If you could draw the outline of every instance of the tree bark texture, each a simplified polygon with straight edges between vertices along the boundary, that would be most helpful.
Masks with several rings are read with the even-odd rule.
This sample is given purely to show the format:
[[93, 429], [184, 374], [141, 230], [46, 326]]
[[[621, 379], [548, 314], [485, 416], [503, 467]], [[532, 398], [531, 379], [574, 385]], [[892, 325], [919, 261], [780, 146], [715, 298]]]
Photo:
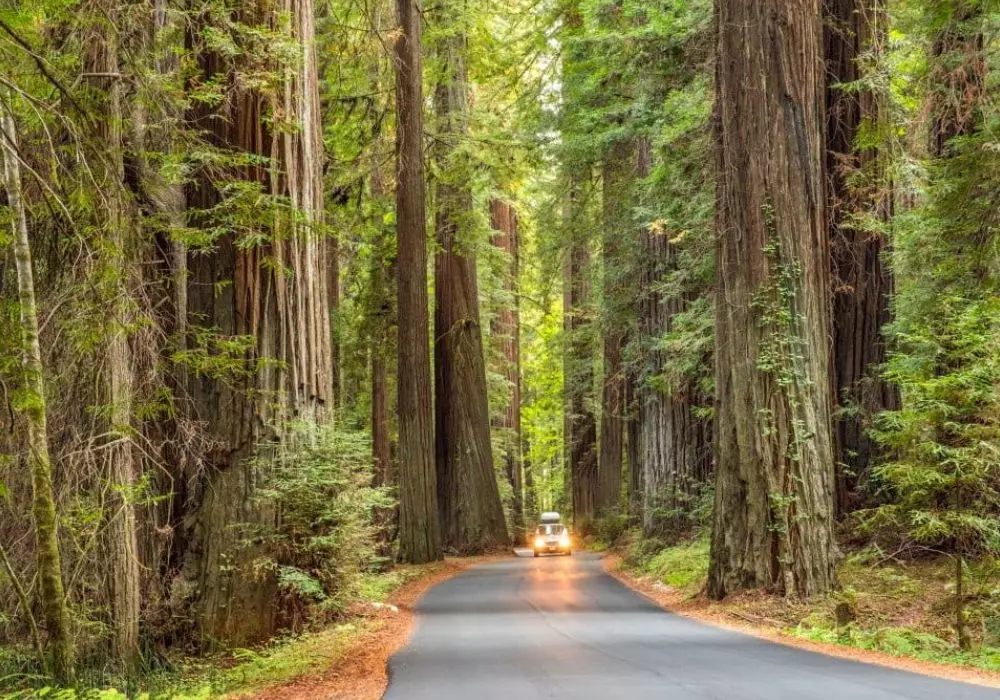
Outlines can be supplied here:
[[656, 348], [657, 340], [670, 330], [674, 318], [685, 310], [685, 300], [676, 296], [667, 297], [656, 291], [676, 267], [675, 253], [667, 235], [646, 229], [641, 236], [644, 263], [640, 320], [640, 335], [644, 339], [643, 358], [645, 375], [638, 388], [638, 459], [641, 466], [642, 502], [642, 527], [645, 535], [665, 537], [679, 534], [688, 524], [685, 514], [690, 511], [697, 493], [711, 476], [711, 430], [708, 420], [696, 416], [695, 409], [702, 399], [692, 381], [677, 386], [664, 387], [657, 379], [666, 369], [668, 361], [663, 351]]
[[[252, 90], [235, 81], [234, 68], [212, 52], [200, 53], [200, 80], [221, 79], [229, 84], [229, 99], [216, 111], [198, 107], [190, 117], [211, 145], [228, 152], [266, 157], [266, 162], [230, 166], [226, 177], [259, 184], [265, 194], [287, 199], [288, 209], [275, 207], [272, 215], [236, 227], [220, 221], [228, 231], [215, 242], [212, 255], [189, 255], [189, 318], [222, 338], [247, 337], [253, 346], [239, 357], [243, 370], [222, 380], [203, 374], [190, 382], [194, 413], [215, 439], [193, 500], [198, 503], [188, 540], [186, 575], [196, 586], [204, 636], [242, 644], [270, 636], [281, 623], [274, 579], [249, 576], [242, 567], [251, 563], [239, 534], [241, 524], [269, 523], [275, 515], [255, 500], [255, 471], [245, 462], [264, 440], [281, 439], [288, 419], [319, 423], [327, 420], [333, 401], [327, 242], [320, 229], [323, 221], [322, 147], [311, 0], [285, 0], [277, 6], [254, 3], [241, 6], [237, 16], [241, 22], [265, 24], [289, 33], [300, 49], [293, 65], [283, 67], [278, 86]], [[188, 188], [188, 206], [211, 224], [211, 210], [224, 199], [206, 175]], [[269, 129], [268, 113], [278, 115], [280, 128]], [[197, 26], [188, 35], [189, 44], [197, 41]]]
[[503, 277], [503, 288], [510, 302], [500, 310], [493, 323], [492, 336], [499, 349], [503, 364], [502, 370], [506, 378], [509, 388], [506, 404], [497, 425], [502, 434], [503, 445], [504, 472], [512, 490], [512, 528], [516, 541], [523, 540], [525, 524], [524, 515], [524, 491], [522, 458], [520, 332], [519, 273], [519, 223], [516, 211], [511, 204], [500, 199], [493, 199], [490, 203], [490, 216], [494, 245], [505, 253], [509, 261]]
[[625, 403], [625, 448], [627, 464], [627, 475], [628, 491], [627, 510], [629, 527], [638, 527], [642, 521], [642, 506], [644, 491], [642, 473], [642, 463], [640, 455], [640, 425], [638, 411], [639, 381], [637, 369], [629, 366], [626, 370]]
[[[136, 253], [139, 244], [134, 235], [138, 227], [126, 200], [123, 129], [123, 83], [119, 75], [118, 32], [101, 18], [89, 28], [84, 51], [84, 69], [91, 77], [85, 78], [92, 93], [92, 107], [105, 117], [96, 121], [97, 136], [103, 147], [103, 157], [92, 169], [103, 181], [103, 206], [97, 208], [108, 245], [95, 279], [109, 280], [102, 291], [109, 310], [109, 318], [105, 328], [106, 381], [102, 382], [99, 401], [106, 407], [107, 422], [97, 429], [107, 437], [101, 449], [109, 496], [106, 505], [103, 549], [107, 564], [105, 579], [111, 622], [112, 653], [120, 666], [129, 670], [138, 661], [140, 650], [139, 628], [141, 595], [140, 568], [134, 493], [140, 467], [132, 441], [135, 371], [129, 328], [135, 324], [132, 310], [133, 285], [138, 276]], [[102, 13], [110, 17], [111, 7], [102, 7]]]
[[879, 376], [879, 366], [887, 359], [883, 327], [891, 320], [892, 272], [885, 257], [888, 243], [875, 221], [885, 223], [891, 218], [893, 194], [884, 159], [876, 149], [860, 147], [856, 142], [861, 127], [875, 128], [886, 119], [882, 98], [871, 89], [854, 87], [863, 76], [862, 57], [871, 52], [880, 52], [886, 35], [888, 16], [884, 0], [824, 0], [824, 36], [826, 61], [827, 149], [826, 157], [833, 292], [833, 345], [834, 399], [840, 409], [835, 418], [838, 511], [845, 513], [862, 504], [864, 496], [860, 491], [878, 454], [877, 445], [868, 433], [878, 412], [899, 407], [898, 390]]
[[437, 487], [443, 546], [462, 554], [478, 553], [509, 543], [493, 461], [474, 243], [469, 236], [473, 214], [473, 196], [463, 181], [468, 175], [457, 170], [454, 154], [468, 136], [468, 85], [466, 67], [467, 40], [461, 33], [455, 33], [443, 39], [437, 49], [444, 72], [434, 97], [438, 123], [436, 155], [440, 177], [436, 184], [436, 210], [435, 221], [438, 251], [435, 257], [435, 401], [437, 461]]
[[35, 534], [36, 567], [39, 589], [39, 598], [48, 638], [48, 658], [55, 681], [68, 686], [74, 681], [75, 653], [65, 593], [58, 536], [58, 523], [48, 442], [44, 374], [39, 338], [38, 319], [32, 258], [25, 208], [23, 204], [17, 134], [8, 93], [0, 107], [0, 150], [3, 156], [3, 185], [11, 215], [14, 253], [18, 284], [18, 295], [21, 329], [21, 357], [25, 396], [24, 411], [28, 429], [29, 460], [32, 488], [32, 517]]
[[622, 482], [625, 378], [622, 360], [623, 340], [627, 330], [628, 307], [622, 300], [629, 273], [626, 262], [627, 240], [634, 236], [632, 221], [632, 195], [637, 174], [635, 166], [635, 142], [630, 139], [619, 139], [608, 148], [602, 170], [603, 190], [603, 311], [602, 317], [603, 372], [598, 471], [599, 488], [597, 508], [599, 513], [613, 512], [618, 508]]
[[987, 71], [986, 40], [981, 27], [976, 26], [984, 12], [983, 4], [972, 0], [955, 0], [944, 4], [940, 11], [946, 12], [947, 19], [935, 38], [931, 51], [933, 58], [932, 74], [929, 81], [934, 88], [930, 97], [931, 124], [930, 135], [930, 151], [935, 158], [949, 155], [948, 143], [955, 138], [972, 134], [979, 128], [982, 115], [982, 106], [987, 94], [986, 75]]
[[[668, 294], [662, 291], [677, 270], [677, 252], [670, 240], [671, 233], [646, 226], [640, 230], [640, 289], [638, 332], [642, 374], [637, 378], [636, 399], [637, 424], [635, 437], [638, 473], [633, 479], [642, 486], [636, 510], [642, 513], [641, 522], [644, 535], [661, 537], [678, 536], [689, 524], [686, 517], [699, 490], [710, 479], [712, 463], [710, 422], [696, 415], [695, 408], [704, 401], [692, 379], [668, 384], [661, 379], [668, 368], [669, 357], [659, 346], [661, 338], [671, 330], [675, 317], [686, 309], [688, 300], [678, 293]], [[640, 177], [646, 177], [650, 168], [650, 143], [644, 139], [637, 154]]]
[[590, 258], [589, 241], [583, 225], [578, 199], [580, 195], [578, 184], [571, 187], [567, 213], [570, 239], [564, 273], [564, 348], [565, 437], [568, 473], [574, 524], [577, 530], [586, 530], [597, 513], [598, 476], [597, 429], [592, 406], [594, 378], [591, 299], [590, 294]]
[[400, 560], [410, 563], [423, 563], [441, 559], [441, 533], [438, 509], [429, 352], [425, 188], [423, 157], [421, 14], [418, 0], [397, 0], [399, 32], [395, 42], [396, 81], [396, 147], [397, 169], [396, 185], [398, 334], [397, 391], [399, 432]]
[[718, 0], [717, 124], [718, 134], [716, 349], [716, 499], [708, 591], [714, 599], [754, 587], [784, 592], [788, 596], [824, 593], [835, 584], [834, 481], [829, 362], [830, 315], [829, 252], [824, 204], [823, 55], [820, 0]]

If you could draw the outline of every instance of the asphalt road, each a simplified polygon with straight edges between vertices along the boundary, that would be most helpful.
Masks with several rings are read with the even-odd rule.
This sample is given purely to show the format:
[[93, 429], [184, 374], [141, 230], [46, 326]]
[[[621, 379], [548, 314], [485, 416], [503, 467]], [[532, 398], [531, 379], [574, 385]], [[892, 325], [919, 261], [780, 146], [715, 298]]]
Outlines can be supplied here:
[[834, 658], [782, 646], [666, 613], [604, 572], [597, 556], [578, 553], [572, 557], [518, 558], [477, 566], [431, 589], [419, 605], [416, 631], [410, 643], [390, 660], [387, 700], [530, 700], [552, 698], [607, 700], [614, 698], [753, 700], [1000, 700], [1000, 690], [956, 683]]

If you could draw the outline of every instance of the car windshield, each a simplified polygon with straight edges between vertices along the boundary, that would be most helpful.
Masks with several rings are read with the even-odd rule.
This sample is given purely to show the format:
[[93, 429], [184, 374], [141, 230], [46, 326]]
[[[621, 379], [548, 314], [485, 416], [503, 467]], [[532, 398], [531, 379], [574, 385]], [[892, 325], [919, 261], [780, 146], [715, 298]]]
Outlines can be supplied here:
[[565, 529], [563, 525], [559, 524], [547, 524], [543, 525], [539, 525], [537, 531], [537, 535], [561, 535]]

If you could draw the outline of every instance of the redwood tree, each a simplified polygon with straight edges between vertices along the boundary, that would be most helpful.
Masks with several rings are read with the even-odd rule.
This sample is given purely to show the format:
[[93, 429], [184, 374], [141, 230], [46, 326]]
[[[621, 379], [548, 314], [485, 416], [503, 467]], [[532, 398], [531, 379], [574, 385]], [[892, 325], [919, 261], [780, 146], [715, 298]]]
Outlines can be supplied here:
[[574, 523], [578, 529], [586, 529], [596, 514], [598, 489], [597, 426], [592, 406], [594, 377], [593, 360], [592, 315], [589, 280], [591, 259], [589, 241], [580, 202], [580, 187], [574, 182], [571, 188], [567, 212], [568, 242], [563, 281], [564, 345], [565, 448], [567, 459], [567, 471]]
[[833, 346], [834, 400], [839, 408], [835, 422], [838, 510], [845, 512], [862, 499], [858, 489], [864, 485], [878, 450], [870, 435], [873, 419], [880, 411], [899, 407], [898, 390], [881, 377], [879, 369], [886, 357], [883, 327], [889, 322], [892, 275], [886, 256], [885, 224], [891, 215], [893, 194], [886, 167], [886, 154], [871, 146], [857, 143], [861, 128], [878, 134], [886, 127], [885, 97], [860, 81], [864, 78], [862, 61], [878, 55], [885, 40], [888, 17], [884, 0], [824, 0], [824, 33], [827, 79], [827, 173], [833, 292]]
[[495, 425], [502, 433], [504, 472], [512, 490], [512, 528], [516, 535], [524, 531], [524, 490], [522, 461], [520, 335], [518, 283], [519, 269], [519, 223], [516, 211], [510, 203], [498, 198], [490, 201], [490, 215], [494, 245], [506, 254], [509, 261], [503, 275], [503, 288], [508, 297], [508, 302], [498, 313], [493, 323], [492, 334], [503, 361], [502, 370], [509, 387], [503, 412]]
[[399, 433], [400, 560], [410, 563], [423, 563], [441, 558], [441, 538], [437, 499], [429, 349], [425, 189], [423, 158], [421, 12], [418, 0], [397, 0], [399, 31], [395, 43], [396, 75], [396, 188], [398, 341], [397, 390]]
[[[474, 241], [470, 240], [474, 198], [467, 184], [469, 175], [456, 155], [468, 133], [468, 83], [466, 63], [467, 41], [462, 31], [452, 31], [438, 43], [437, 51], [442, 73], [434, 95], [438, 123], [436, 157], [438, 168], [435, 222], [438, 249], [435, 259], [435, 403], [437, 459], [437, 486], [443, 544], [460, 553], [481, 552], [509, 542], [493, 462]], [[455, 22], [454, 8], [445, 7], [446, 22]]]
[[616, 509], [619, 500], [622, 482], [625, 393], [625, 379], [622, 357], [623, 342], [627, 328], [627, 303], [621, 303], [627, 292], [625, 288], [628, 273], [625, 256], [626, 242], [632, 232], [631, 193], [634, 187], [636, 175], [633, 139], [618, 138], [607, 150], [602, 170], [603, 192], [603, 312], [602, 317], [603, 371], [598, 471], [599, 488], [597, 509], [603, 513]]
[[[251, 347], [221, 345], [241, 367], [231, 378], [207, 374], [190, 383], [193, 417], [206, 425], [214, 441], [207, 456], [209, 469], [178, 476], [195, 487], [189, 496], [198, 506], [186, 524], [187, 572], [198, 575], [202, 629], [206, 635], [241, 643], [266, 637], [278, 627], [277, 582], [271, 577], [247, 578], [238, 567], [223, 566], [243, 544], [234, 524], [267, 522], [271, 516], [254, 498], [254, 482], [248, 460], [264, 440], [282, 438], [282, 426], [291, 418], [324, 423], [333, 405], [332, 362], [326, 240], [322, 233], [324, 206], [322, 180], [323, 160], [313, 26], [314, 10], [312, 0], [288, 0], [280, 7], [258, 2], [242, 4], [232, 20], [268, 25], [294, 39], [299, 49], [291, 67], [278, 65], [266, 35], [240, 35], [247, 49], [240, 59], [258, 63], [249, 66], [272, 78], [249, 86], [237, 78], [243, 67], [201, 45], [199, 27], [191, 27], [186, 41], [199, 55], [199, 75], [192, 80], [225, 85], [230, 94], [216, 107], [202, 102], [190, 114], [191, 123], [218, 152], [234, 154], [226, 176], [244, 185], [222, 191], [205, 172], [188, 188], [187, 203], [198, 222], [221, 232], [209, 254], [191, 255], [188, 285], [189, 313], [193, 326], [213, 330], [224, 338], [247, 338]], [[240, 204], [230, 199], [250, 190], [267, 195], [275, 208], [266, 216], [223, 218]]]
[[708, 591], [714, 599], [757, 586], [798, 596], [822, 593], [834, 586], [836, 547], [833, 536], [833, 451], [829, 365], [830, 310], [829, 251], [824, 202], [822, 110], [824, 87], [820, 0], [721, 0], [717, 1], [718, 48], [716, 100], [718, 137], [716, 359], [716, 499]]
[[[634, 510], [641, 513], [641, 526], [646, 536], [679, 535], [679, 529], [687, 525], [682, 514], [690, 510], [698, 489], [708, 480], [711, 470], [711, 440], [708, 420], [696, 415], [695, 409], [702, 401], [694, 379], [687, 377], [668, 384], [662, 381], [670, 359], [661, 346], [664, 335], [670, 332], [677, 316], [686, 309], [688, 299], [678, 291], [667, 293], [665, 289], [678, 268], [678, 254], [670, 232], [648, 224], [640, 232], [639, 258], [640, 286], [638, 317], [638, 330], [641, 371], [636, 392], [635, 459], [639, 468], [633, 479], [642, 489]], [[637, 168], [641, 177], [646, 177], [650, 168], [650, 144], [645, 140], [640, 144]]]

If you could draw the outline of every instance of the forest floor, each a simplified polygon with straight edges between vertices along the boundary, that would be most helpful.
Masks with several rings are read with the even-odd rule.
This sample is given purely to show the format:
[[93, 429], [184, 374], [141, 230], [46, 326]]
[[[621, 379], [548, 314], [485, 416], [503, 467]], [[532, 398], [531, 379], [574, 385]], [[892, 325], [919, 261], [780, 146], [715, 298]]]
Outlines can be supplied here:
[[407, 642], [412, 631], [415, 605], [428, 589], [473, 565], [497, 557], [470, 557], [417, 566], [398, 567], [372, 580], [367, 602], [353, 605], [337, 623], [306, 633], [278, 640], [261, 649], [240, 651], [191, 664], [183, 675], [169, 684], [170, 688], [152, 689], [148, 697], [193, 700], [204, 698], [227, 698], [231, 700], [378, 700], [387, 686], [387, 663], [390, 656]]
[[[801, 601], [760, 593], [738, 595], [721, 602], [710, 601], [704, 594], [708, 565], [708, 542], [698, 539], [642, 556], [636, 546], [615, 547], [604, 559], [606, 570], [621, 581], [672, 612], [774, 641], [830, 655], [955, 680], [1000, 687], [1000, 648], [982, 645], [982, 639], [995, 642], [999, 630], [989, 628], [1000, 623], [991, 613], [997, 593], [985, 593], [971, 611], [976, 623], [977, 648], [970, 652], [959, 652], [954, 641], [951, 574], [954, 565], [945, 560], [873, 561], [859, 553], [846, 559], [839, 571], [840, 591], [825, 597]], [[844, 627], [837, 628], [836, 609], [846, 603], [855, 618]]]

